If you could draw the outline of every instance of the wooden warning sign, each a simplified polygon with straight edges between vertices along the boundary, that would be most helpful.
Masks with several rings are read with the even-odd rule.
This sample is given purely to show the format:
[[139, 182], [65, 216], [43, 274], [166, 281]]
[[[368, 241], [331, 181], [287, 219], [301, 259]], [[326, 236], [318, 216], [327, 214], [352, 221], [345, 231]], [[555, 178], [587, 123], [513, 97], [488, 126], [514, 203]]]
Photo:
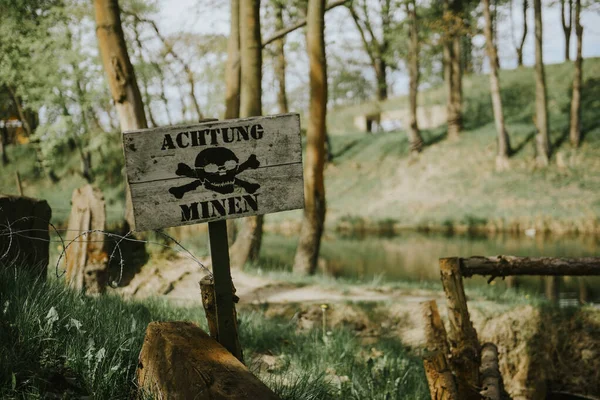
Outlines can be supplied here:
[[259, 117], [124, 132], [123, 137], [127, 175], [130, 187], [135, 219], [135, 230], [140, 231], [270, 213], [304, 207], [302, 155], [299, 114], [285, 114], [275, 116]]

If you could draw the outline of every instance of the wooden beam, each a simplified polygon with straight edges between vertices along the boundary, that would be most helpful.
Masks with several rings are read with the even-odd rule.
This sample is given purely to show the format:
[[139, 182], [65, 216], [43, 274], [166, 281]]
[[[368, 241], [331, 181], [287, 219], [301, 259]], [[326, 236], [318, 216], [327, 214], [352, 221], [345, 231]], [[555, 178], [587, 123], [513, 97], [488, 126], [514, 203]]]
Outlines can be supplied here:
[[446, 331], [438, 310], [437, 304], [435, 300], [420, 302], [421, 313], [424, 323], [424, 328], [426, 340], [426, 346], [429, 351], [441, 351], [447, 358], [449, 354], [449, 350]]
[[454, 377], [448, 367], [445, 355], [440, 351], [436, 351], [425, 356], [423, 360], [425, 371], [432, 400], [458, 400], [459, 398]]
[[461, 259], [461, 272], [464, 277], [470, 277], [474, 275], [488, 275], [494, 277], [499, 277], [515, 275], [535, 275], [558, 276], [577, 276], [600, 275], [600, 257], [566, 258], [536, 257], [495, 256], [493, 257], [473, 257]]
[[[306, 25], [307, 23], [306, 17], [291, 25], [288, 27], [275, 32], [272, 36], [262, 42], [262, 47], [264, 48], [269, 44], [277, 40], [282, 38], [288, 34]], [[337, 0], [332, 2], [326, 6], [325, 11], [328, 11], [336, 7], [345, 4], [351, 0]]]
[[480, 369], [481, 381], [481, 389], [480, 393], [485, 400], [501, 400], [505, 398], [504, 386], [502, 376], [499, 369], [498, 350], [496, 345], [490, 342], [483, 344], [481, 351], [481, 365]]
[[439, 260], [442, 284], [446, 295], [448, 312], [451, 360], [451, 367], [457, 379], [459, 393], [461, 399], [468, 399], [473, 398], [472, 394], [479, 383], [479, 344], [476, 332], [471, 322], [467, 306], [460, 266], [460, 258], [443, 258]]

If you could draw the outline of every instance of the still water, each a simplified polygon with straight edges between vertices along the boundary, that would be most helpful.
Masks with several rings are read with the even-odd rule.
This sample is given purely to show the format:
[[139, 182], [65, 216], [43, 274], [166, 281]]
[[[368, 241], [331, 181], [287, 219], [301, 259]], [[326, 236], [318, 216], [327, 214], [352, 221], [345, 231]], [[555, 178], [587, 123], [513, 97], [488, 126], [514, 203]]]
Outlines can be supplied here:
[[[335, 276], [368, 281], [381, 277], [388, 281], [404, 281], [422, 283], [439, 283], [438, 259], [442, 257], [459, 257], [505, 255], [523, 256], [572, 257], [599, 256], [600, 236], [587, 236], [509, 235], [479, 236], [407, 233], [392, 237], [341, 237], [329, 233], [324, 236], [322, 245], [320, 267], [321, 271]], [[291, 269], [296, 245], [296, 238], [272, 234], [267, 234], [263, 240], [263, 248], [261, 252], [261, 266], [266, 269]], [[560, 285], [561, 299], [577, 299], [581, 288], [581, 279], [574, 277], [562, 277]], [[587, 277], [583, 279], [589, 301], [600, 302], [600, 277]], [[519, 277], [519, 288], [531, 292], [543, 293], [543, 283], [539, 277]], [[466, 279], [466, 286], [487, 285], [486, 278]], [[500, 278], [493, 284], [501, 287], [506, 284]]]

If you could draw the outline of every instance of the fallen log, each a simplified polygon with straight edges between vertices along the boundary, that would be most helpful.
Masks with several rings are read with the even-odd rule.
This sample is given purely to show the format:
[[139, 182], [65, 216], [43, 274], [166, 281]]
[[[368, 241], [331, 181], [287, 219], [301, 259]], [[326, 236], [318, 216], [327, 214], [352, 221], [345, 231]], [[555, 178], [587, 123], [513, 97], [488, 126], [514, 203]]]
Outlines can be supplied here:
[[480, 393], [484, 400], [502, 400], [507, 398], [504, 389], [503, 380], [499, 368], [498, 352], [496, 344], [488, 343], [483, 344], [481, 351], [481, 365], [480, 369], [481, 383], [481, 389]]
[[139, 358], [137, 373], [138, 385], [143, 394], [159, 399], [233, 400], [252, 399], [276, 400], [280, 398], [250, 372], [241, 362], [216, 341], [194, 324], [187, 322], [153, 322], [148, 325], [144, 342]]
[[583, 276], [600, 275], [600, 257], [566, 258], [538, 257], [527, 257], [501, 256], [485, 257], [480, 256], [465, 258], [461, 259], [461, 272], [464, 277], [470, 277], [474, 275], [483, 275], [495, 277], [500, 277], [518, 275], [573, 276]]

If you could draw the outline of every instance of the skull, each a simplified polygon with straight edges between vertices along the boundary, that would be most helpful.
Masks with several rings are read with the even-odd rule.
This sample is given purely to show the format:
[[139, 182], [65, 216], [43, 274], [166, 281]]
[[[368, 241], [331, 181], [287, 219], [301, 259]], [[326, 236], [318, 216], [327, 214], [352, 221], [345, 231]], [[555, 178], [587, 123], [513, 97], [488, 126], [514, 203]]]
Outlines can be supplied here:
[[233, 193], [235, 178], [238, 172], [239, 160], [231, 150], [224, 148], [207, 148], [199, 153], [195, 161], [195, 167], [198, 178], [204, 182], [205, 188], [224, 194]]

